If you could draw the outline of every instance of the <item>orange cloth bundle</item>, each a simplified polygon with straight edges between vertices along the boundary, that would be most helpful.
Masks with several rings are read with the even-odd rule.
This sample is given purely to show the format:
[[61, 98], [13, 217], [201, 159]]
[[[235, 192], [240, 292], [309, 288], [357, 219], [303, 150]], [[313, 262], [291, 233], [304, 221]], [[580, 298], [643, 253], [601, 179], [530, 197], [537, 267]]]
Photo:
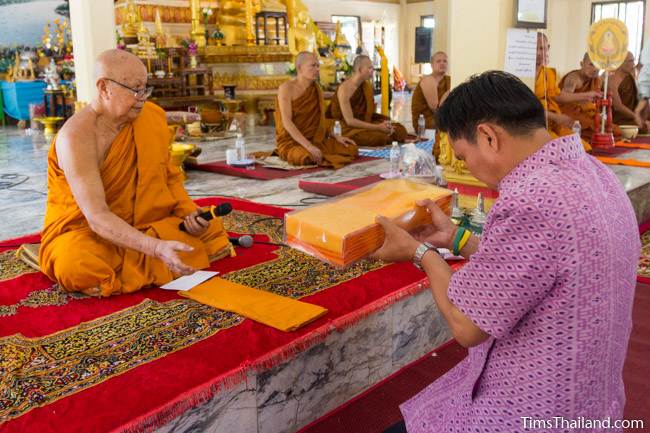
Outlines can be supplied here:
[[209, 305], [219, 309], [235, 313], [258, 322], [286, 332], [293, 331], [323, 316], [328, 310], [322, 307], [285, 297], [266, 291], [253, 288], [232, 282], [221, 278], [216, 277], [210, 279], [188, 291], [178, 291], [179, 295], [192, 299], [203, 304]]
[[394, 179], [381, 182], [339, 197], [325, 203], [289, 213], [285, 217], [285, 240], [287, 244], [333, 265], [339, 267], [344, 267], [364, 258], [383, 245], [384, 237], [383, 229], [375, 221], [376, 216], [382, 215], [393, 220], [400, 226], [409, 231], [431, 222], [431, 218], [426, 209], [417, 206], [416, 202], [423, 199], [433, 199], [449, 215], [451, 206], [451, 191], [429, 184], [403, 179]]

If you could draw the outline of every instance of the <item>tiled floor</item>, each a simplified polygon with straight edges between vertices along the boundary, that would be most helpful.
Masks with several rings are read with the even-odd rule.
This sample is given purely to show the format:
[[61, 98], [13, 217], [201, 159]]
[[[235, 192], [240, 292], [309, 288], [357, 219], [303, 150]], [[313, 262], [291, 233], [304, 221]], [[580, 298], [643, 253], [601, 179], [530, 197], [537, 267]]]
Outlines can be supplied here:
[[[31, 135], [14, 127], [0, 128], [0, 222], [0, 239], [7, 239], [37, 232], [41, 228], [44, 216], [47, 185], [46, 171], [49, 142], [39, 133]], [[239, 178], [198, 171], [188, 171], [187, 189], [194, 198], [206, 195], [224, 195], [242, 197], [260, 202], [292, 207], [303, 198], [314, 196], [299, 189], [298, 182], [301, 178], [317, 179], [321, 181], [340, 181], [385, 172], [388, 168], [387, 161], [380, 160], [348, 166], [337, 171], [328, 170], [286, 179], [263, 181]], [[650, 213], [650, 168], [612, 167], [631, 197], [635, 195], [645, 210], [637, 211]], [[247, 147], [250, 151], [268, 151], [274, 148], [274, 133], [271, 127], [248, 126], [246, 135]], [[205, 162], [225, 158], [225, 149], [234, 145], [233, 139], [201, 143], [203, 152], [198, 161]], [[394, 98], [392, 118], [401, 122], [412, 132], [410, 117], [410, 95], [397, 93]], [[650, 151], [637, 151], [638, 158], [650, 160]]]

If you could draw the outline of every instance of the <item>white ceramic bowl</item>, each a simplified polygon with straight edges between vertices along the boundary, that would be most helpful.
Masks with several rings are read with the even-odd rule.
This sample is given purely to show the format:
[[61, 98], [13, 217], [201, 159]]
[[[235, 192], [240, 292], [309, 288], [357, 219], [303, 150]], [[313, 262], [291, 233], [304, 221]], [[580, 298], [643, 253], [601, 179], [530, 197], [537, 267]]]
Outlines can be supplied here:
[[618, 126], [620, 127], [622, 134], [623, 138], [626, 139], [631, 140], [637, 137], [639, 131], [639, 127], [635, 125], [622, 125]]

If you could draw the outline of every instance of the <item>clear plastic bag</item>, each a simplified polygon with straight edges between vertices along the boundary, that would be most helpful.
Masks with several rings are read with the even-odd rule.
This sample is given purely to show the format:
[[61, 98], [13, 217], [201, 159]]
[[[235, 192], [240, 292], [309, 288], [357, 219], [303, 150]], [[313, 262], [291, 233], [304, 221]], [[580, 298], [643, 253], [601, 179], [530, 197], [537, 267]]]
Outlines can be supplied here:
[[417, 206], [416, 202], [422, 199], [433, 199], [449, 215], [451, 211], [451, 191], [420, 181], [409, 179], [390, 179], [362, 188], [308, 208], [287, 213], [285, 217], [285, 242], [290, 246], [311, 255], [336, 267], [345, 267], [365, 258], [380, 247], [384, 240], [384, 231], [375, 221], [376, 216], [381, 215], [391, 219], [408, 232], [431, 222], [430, 214], [424, 208]]
[[435, 177], [438, 172], [434, 156], [430, 153], [424, 150], [417, 148], [414, 143], [408, 143], [403, 146], [403, 149], [401, 167], [403, 177]]

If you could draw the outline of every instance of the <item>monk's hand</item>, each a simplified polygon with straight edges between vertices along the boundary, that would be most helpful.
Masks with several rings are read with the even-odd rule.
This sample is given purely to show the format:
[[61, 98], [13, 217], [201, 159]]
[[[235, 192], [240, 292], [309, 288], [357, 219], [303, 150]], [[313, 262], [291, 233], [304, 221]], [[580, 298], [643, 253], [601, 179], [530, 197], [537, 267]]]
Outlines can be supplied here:
[[320, 149], [313, 145], [311, 144], [307, 147], [305, 147], [311, 156], [312, 161], [316, 164], [320, 165], [323, 159], [323, 155]]
[[202, 211], [202, 209], [197, 209], [197, 210], [184, 218], [184, 224], [188, 233], [193, 236], [198, 237], [204, 234], [207, 230], [209, 228], [210, 222], [200, 217], [199, 215]]
[[384, 121], [376, 125], [378, 129], [379, 130], [387, 134], [389, 134], [393, 132], [393, 127], [391, 122], [389, 121]]
[[557, 117], [557, 123], [570, 129], [573, 127], [574, 122], [575, 122], [573, 118], [564, 114], [558, 114]]
[[577, 93], [583, 102], [594, 102], [602, 97], [602, 92], [598, 91], [591, 91], [587, 92]]
[[425, 207], [431, 216], [432, 223], [424, 226], [415, 230], [412, 234], [414, 238], [421, 242], [427, 242], [439, 248], [444, 248], [451, 249], [452, 242], [457, 229], [451, 220], [434, 201], [427, 199], [416, 202], [417, 206]]
[[154, 249], [154, 256], [162, 261], [169, 268], [172, 273], [179, 275], [189, 275], [195, 272], [195, 269], [183, 263], [178, 254], [180, 252], [189, 252], [193, 250], [192, 247], [184, 243], [176, 241], [159, 240]]
[[399, 262], [412, 261], [416, 250], [420, 243], [407, 232], [388, 219], [382, 216], [378, 216], [375, 220], [383, 228], [385, 235], [384, 244], [370, 256], [373, 258], [389, 262]]
[[645, 122], [641, 115], [637, 113], [635, 113], [634, 118], [635, 123], [639, 128], [643, 129], [645, 126]]
[[346, 147], [350, 146], [351, 145], [356, 145], [356, 144], [352, 139], [342, 136], [336, 135], [338, 136], [335, 136], [336, 141]]

